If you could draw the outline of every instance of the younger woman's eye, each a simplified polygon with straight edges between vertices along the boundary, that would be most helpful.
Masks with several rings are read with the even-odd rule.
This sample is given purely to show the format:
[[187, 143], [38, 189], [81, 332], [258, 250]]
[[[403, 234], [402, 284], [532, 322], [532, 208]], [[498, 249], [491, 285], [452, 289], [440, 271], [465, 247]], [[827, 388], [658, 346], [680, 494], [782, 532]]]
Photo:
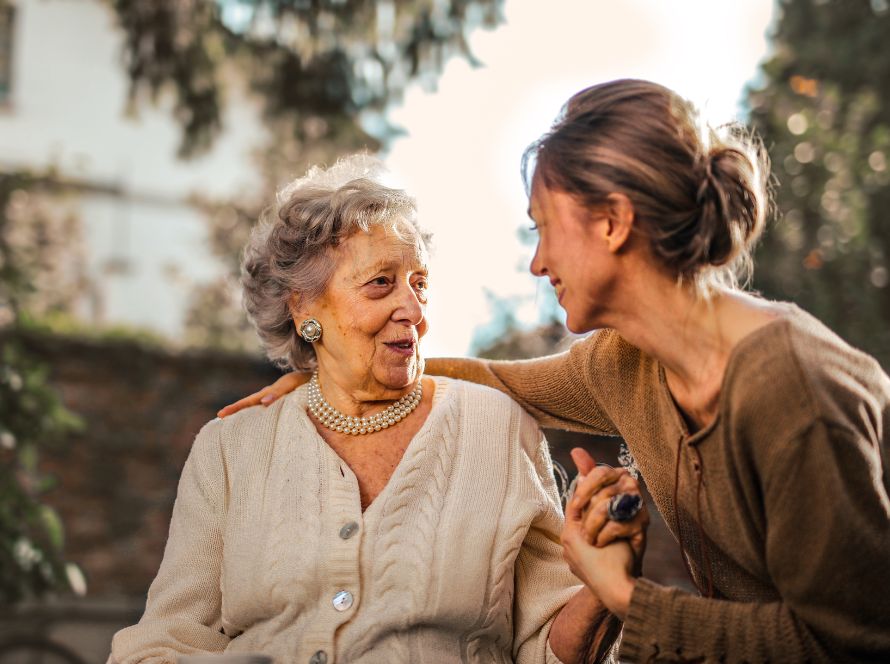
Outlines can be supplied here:
[[532, 224], [532, 225], [528, 227], [528, 231], [533, 232], [537, 232], [539, 229], [538, 225], [535, 223]]

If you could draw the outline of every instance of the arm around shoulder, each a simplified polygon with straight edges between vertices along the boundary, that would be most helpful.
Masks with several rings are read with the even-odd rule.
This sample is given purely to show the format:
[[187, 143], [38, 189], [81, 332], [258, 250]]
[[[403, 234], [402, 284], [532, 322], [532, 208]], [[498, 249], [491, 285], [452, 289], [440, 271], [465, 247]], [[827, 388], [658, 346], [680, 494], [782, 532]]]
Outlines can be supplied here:
[[534, 417], [541, 426], [596, 434], [617, 435], [617, 430], [606, 413], [598, 386], [601, 378], [612, 373], [600, 359], [611, 357], [611, 347], [618, 338], [612, 331], [601, 331], [588, 338], [577, 341], [566, 352], [527, 360], [499, 361], [476, 358], [434, 358], [426, 361], [425, 372], [435, 375], [442, 375], [492, 387], [508, 395]]

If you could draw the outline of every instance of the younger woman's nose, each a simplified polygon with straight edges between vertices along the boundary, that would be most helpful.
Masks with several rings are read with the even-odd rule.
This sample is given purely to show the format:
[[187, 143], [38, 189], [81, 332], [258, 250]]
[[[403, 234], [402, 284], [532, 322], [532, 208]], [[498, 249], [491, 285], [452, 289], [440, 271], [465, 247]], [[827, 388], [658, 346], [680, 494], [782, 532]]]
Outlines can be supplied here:
[[540, 255], [540, 251], [537, 247], [529, 268], [533, 275], [541, 277], [547, 275], [547, 269]]

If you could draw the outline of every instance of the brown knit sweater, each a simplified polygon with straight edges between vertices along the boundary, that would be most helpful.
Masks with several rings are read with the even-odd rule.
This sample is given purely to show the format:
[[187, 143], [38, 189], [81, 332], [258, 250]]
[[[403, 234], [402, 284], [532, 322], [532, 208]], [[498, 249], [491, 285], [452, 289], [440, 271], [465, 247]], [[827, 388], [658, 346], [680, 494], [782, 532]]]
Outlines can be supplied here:
[[662, 366], [610, 330], [601, 330], [560, 355], [527, 361], [431, 360], [426, 367], [429, 373], [443, 373], [494, 386], [510, 394], [545, 426], [624, 436], [660, 512], [683, 548], [703, 598], [640, 579], [633, 594], [621, 645], [621, 661], [770, 662], [890, 662], [890, 478], [887, 461], [890, 436], [890, 380], [873, 359], [850, 347], [811, 316], [789, 304], [784, 316], [744, 338], [734, 349], [725, 373], [717, 418], [709, 427], [690, 435], [668, 391]]

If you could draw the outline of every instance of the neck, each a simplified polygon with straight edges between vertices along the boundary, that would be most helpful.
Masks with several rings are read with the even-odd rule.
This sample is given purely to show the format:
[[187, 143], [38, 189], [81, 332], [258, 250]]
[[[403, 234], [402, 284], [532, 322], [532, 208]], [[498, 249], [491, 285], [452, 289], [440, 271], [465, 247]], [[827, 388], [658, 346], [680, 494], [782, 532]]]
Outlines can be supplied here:
[[732, 343], [721, 324], [721, 312], [726, 294], [717, 292], [708, 300], [701, 299], [689, 288], [680, 286], [672, 281], [661, 280], [620, 299], [627, 304], [612, 314], [610, 324], [629, 342], [655, 358], [671, 373], [685, 383], [694, 384], [700, 381], [709, 368], [720, 364], [731, 351]]
[[717, 290], [708, 298], [701, 297], [690, 286], [680, 285], [669, 277], [660, 274], [657, 278], [642, 280], [630, 285], [631, 292], [622, 294], [621, 301], [625, 305], [614, 308], [610, 323], [626, 340], [659, 361], [664, 367], [672, 383], [688, 393], [718, 390], [729, 357], [736, 343], [752, 329], [755, 321], [749, 315], [757, 308], [751, 296], [729, 290]]
[[775, 305], [738, 291], [718, 290], [708, 299], [699, 296], [691, 287], [678, 285], [675, 280], [663, 275], [632, 282], [621, 296], [619, 305], [612, 307], [606, 325], [615, 329], [630, 343], [657, 360], [664, 367], [672, 395], [693, 425], [703, 426], [715, 415], [724, 374], [732, 351], [740, 340], [778, 315]]
[[374, 414], [386, 408], [396, 401], [414, 390], [421, 379], [420, 375], [410, 384], [402, 388], [389, 388], [376, 382], [370, 375], [361, 383], [352, 383], [341, 380], [332, 372], [325, 371], [320, 365], [318, 373], [319, 386], [323, 396], [330, 405], [345, 415], [356, 417], [366, 417]]

